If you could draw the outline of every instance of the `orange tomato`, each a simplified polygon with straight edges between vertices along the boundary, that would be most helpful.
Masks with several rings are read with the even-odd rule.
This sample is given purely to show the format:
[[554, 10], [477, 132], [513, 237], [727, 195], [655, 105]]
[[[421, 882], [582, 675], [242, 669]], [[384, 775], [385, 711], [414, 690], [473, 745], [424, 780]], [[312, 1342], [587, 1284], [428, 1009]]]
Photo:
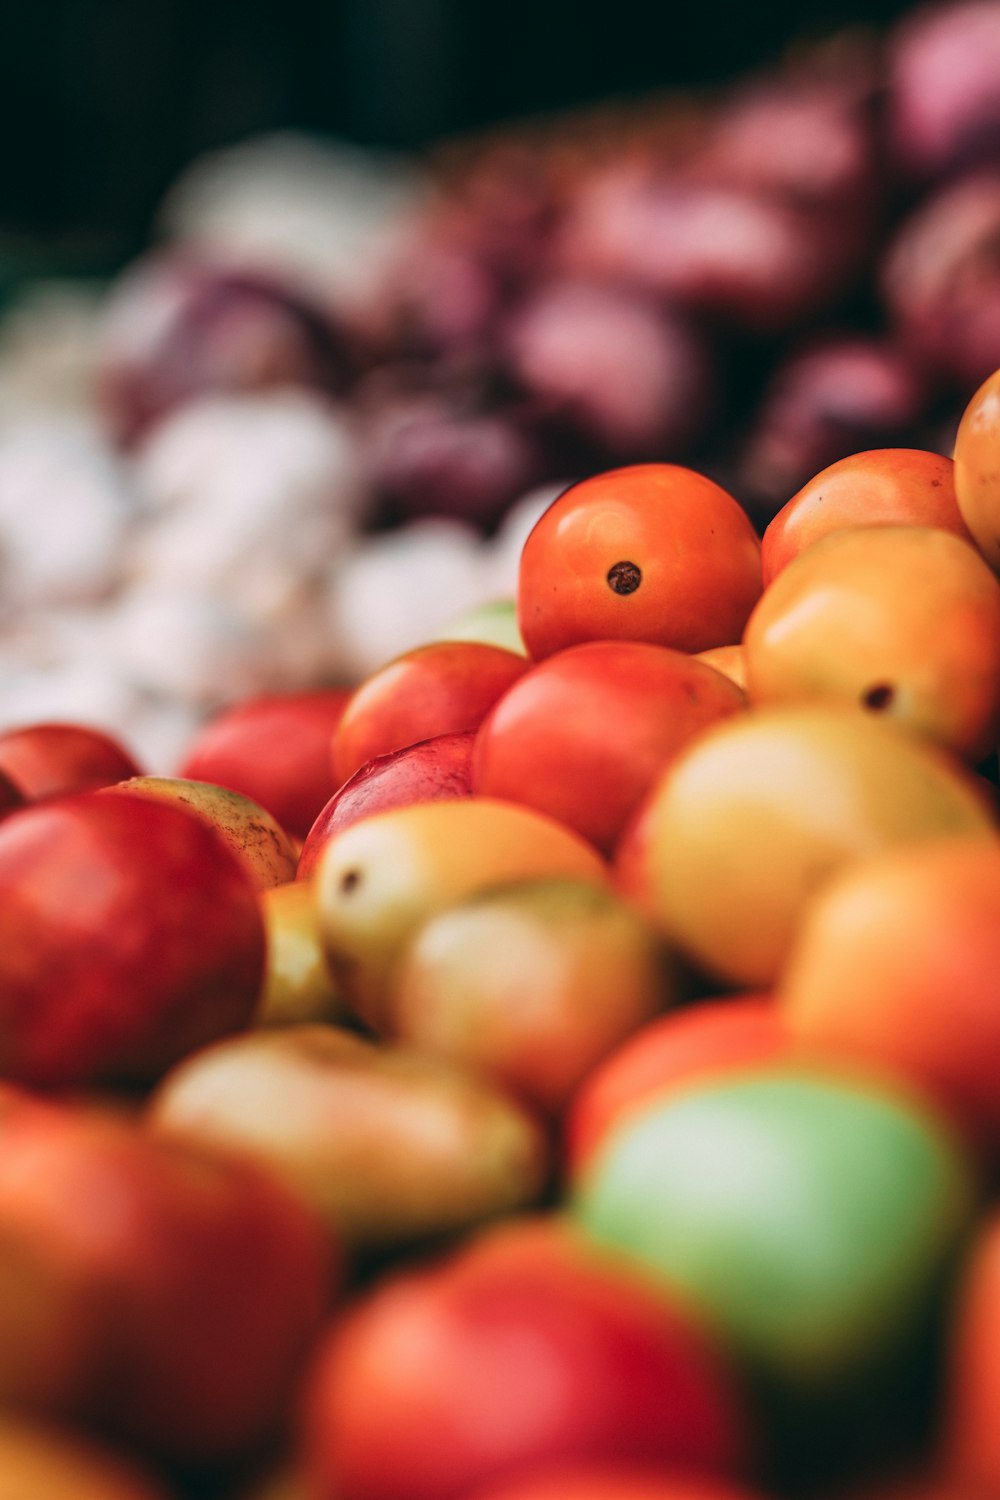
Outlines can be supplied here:
[[848, 526], [884, 524], [929, 525], [954, 532], [970, 542], [971, 534], [958, 506], [953, 460], [943, 455], [919, 449], [887, 448], [870, 450], [846, 456], [817, 473], [779, 510], [765, 529], [762, 540], [762, 577], [766, 586], [784, 566], [808, 546], [830, 532]]
[[611, 470], [571, 486], [541, 515], [522, 549], [517, 596], [518, 622], [529, 656], [537, 660], [568, 646], [588, 640], [629, 638], [692, 652], [738, 642], [749, 613], [761, 590], [760, 541], [745, 511], [730, 494], [707, 477], [677, 465], [652, 463]]

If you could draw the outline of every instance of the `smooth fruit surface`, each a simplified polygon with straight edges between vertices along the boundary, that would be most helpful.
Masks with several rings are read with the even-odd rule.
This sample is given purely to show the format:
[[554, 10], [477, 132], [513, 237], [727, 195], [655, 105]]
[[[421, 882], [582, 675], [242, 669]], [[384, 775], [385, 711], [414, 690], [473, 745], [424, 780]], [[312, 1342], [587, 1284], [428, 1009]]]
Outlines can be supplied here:
[[856, 703], [945, 745], [975, 764], [996, 746], [1000, 732], [1000, 582], [973, 545], [937, 527], [885, 525], [839, 529], [818, 540], [791, 561], [769, 585], [751, 615], [743, 637], [749, 698], [756, 703], [843, 701]]
[[808, 1388], [846, 1381], [901, 1342], [923, 1312], [946, 1259], [964, 1230], [973, 1206], [972, 1172], [956, 1141], [933, 1114], [921, 1112], [911, 1101], [836, 1075], [785, 1065], [714, 1083], [649, 1107], [629, 1118], [585, 1167], [575, 1186], [574, 1211], [578, 1221], [602, 1243], [626, 1251], [688, 1296], [724, 1339], [782, 1380]]
[[247, 1034], [190, 1055], [167, 1075], [154, 1095], [147, 1117], [158, 1128], [252, 1155], [301, 1195], [354, 1253], [397, 1249], [469, 1228], [483, 1220], [526, 1207], [537, 1200], [547, 1182], [550, 1167], [548, 1140], [535, 1114], [481, 1076], [410, 1048], [376, 1045], [339, 1027], [295, 1024], [272, 1032]]
[[476, 729], [493, 703], [528, 668], [524, 655], [494, 645], [462, 640], [434, 642], [406, 653], [369, 676], [350, 697], [332, 739], [332, 757], [335, 780], [340, 784], [374, 758], [440, 735]]
[[963, 517], [988, 563], [995, 570], [1000, 571], [1000, 370], [996, 370], [982, 383], [964, 409], [954, 443], [955, 486], [957, 501]]
[[1000, 969], [1000, 838], [974, 838], [911, 844], [884, 852], [841, 873], [816, 899], [805, 916], [777, 992], [784, 1021], [798, 1041], [825, 1055], [873, 1066], [926, 1092], [971, 1139], [994, 1154], [1000, 1145], [1000, 1101], [997, 1097], [995, 1060], [1000, 1052], [996, 977]]
[[215, 783], [247, 796], [265, 808], [291, 836], [304, 839], [317, 815], [336, 789], [330, 758], [331, 738], [352, 691], [342, 686], [303, 692], [262, 695], [233, 704], [204, 723], [193, 737], [176, 772], [182, 778]]
[[209, 826], [179, 805], [97, 791], [33, 804], [0, 822], [0, 1071], [6, 1076], [49, 1085], [89, 1081], [149, 1079], [194, 1046], [247, 1025], [255, 1005], [263, 972], [265, 935], [255, 889], [245, 869]]
[[638, 1461], [720, 1475], [739, 1471], [751, 1444], [743, 1396], [724, 1356], [685, 1309], [559, 1219], [538, 1215], [476, 1235], [443, 1261], [388, 1276], [342, 1318], [322, 1347], [307, 1389], [307, 1466], [317, 1498], [350, 1495], [355, 1500], [460, 1500], [478, 1486], [523, 1474], [528, 1468], [576, 1459]]
[[142, 773], [142, 767], [114, 736], [90, 726], [73, 723], [45, 722], [9, 729], [0, 735], [0, 770], [29, 801], [110, 784]]
[[387, 980], [403, 944], [423, 920], [467, 894], [509, 880], [547, 875], [565, 875], [604, 884], [608, 877], [606, 865], [590, 844], [569, 828], [535, 811], [482, 796], [409, 805], [376, 814], [345, 829], [327, 843], [313, 878], [320, 930], [333, 971], [356, 1013], [377, 1032], [384, 1024]]
[[617, 847], [614, 866], [617, 881], [666, 935], [712, 975], [739, 986], [768, 988], [777, 980], [806, 905], [835, 870], [899, 841], [959, 833], [994, 833], [997, 823], [984, 791], [958, 759], [895, 724], [846, 707], [796, 706], [753, 710], [709, 730], [683, 752], [651, 792]]
[[762, 573], [765, 587], [796, 555], [824, 535], [847, 526], [893, 524], [924, 524], [949, 530], [967, 540], [973, 540], [957, 503], [953, 460], [945, 455], [919, 449], [890, 448], [868, 450], [840, 458], [811, 478], [772, 518], [762, 536]]
[[699, 1002], [649, 1022], [605, 1058], [584, 1081], [572, 1101], [563, 1130], [568, 1169], [577, 1173], [622, 1119], [655, 1099], [662, 1101], [719, 1074], [735, 1073], [777, 1060], [790, 1051], [792, 1041], [789, 1029], [773, 997], [766, 995], [741, 995]]
[[475, 792], [526, 804], [574, 828], [608, 854], [624, 824], [653, 781], [679, 751], [705, 727], [745, 708], [744, 695], [728, 677], [684, 652], [637, 641], [591, 641], [556, 653], [534, 666], [502, 695], [476, 733], [472, 769]]
[[297, 867], [297, 878], [303, 879], [314, 872], [323, 848], [333, 834], [372, 813], [417, 802], [472, 795], [471, 767], [474, 738], [473, 730], [435, 736], [374, 758], [361, 767], [338, 788], [320, 811], [305, 837]]
[[529, 535], [521, 555], [517, 601], [519, 627], [530, 657], [537, 660], [586, 640], [625, 639], [644, 641], [692, 652], [738, 641], [747, 617], [761, 590], [760, 542], [745, 511], [732, 496], [708, 478], [675, 464], [646, 464], [608, 471], [570, 487], [547, 508]]
[[524, 880], [473, 895], [430, 918], [407, 945], [388, 989], [387, 1024], [393, 1035], [424, 1051], [448, 1057], [492, 1078], [546, 1112], [558, 1115], [583, 1077], [617, 1043], [675, 1000], [679, 987], [671, 957], [650, 925], [609, 889], [587, 882], [562, 879]]

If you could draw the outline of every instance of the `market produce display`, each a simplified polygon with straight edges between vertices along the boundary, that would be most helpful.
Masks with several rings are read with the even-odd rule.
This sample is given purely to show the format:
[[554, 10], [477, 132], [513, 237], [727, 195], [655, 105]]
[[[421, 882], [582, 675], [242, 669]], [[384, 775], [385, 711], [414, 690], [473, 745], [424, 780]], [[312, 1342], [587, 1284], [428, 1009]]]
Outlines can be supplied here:
[[[838, 38], [720, 100], [616, 110], [572, 130], [527, 127], [448, 158], [435, 183], [308, 154], [269, 180], [311, 212], [262, 215], [241, 171], [209, 163], [171, 198], [164, 241], [90, 309], [82, 351], [32, 343], [0, 365], [0, 654], [0, 1500], [974, 1500], [1000, 1493], [1000, 354], [994, 347], [1000, 12], [963, 0], [875, 37]], [[30, 380], [33, 358], [50, 371], [44, 402]]]

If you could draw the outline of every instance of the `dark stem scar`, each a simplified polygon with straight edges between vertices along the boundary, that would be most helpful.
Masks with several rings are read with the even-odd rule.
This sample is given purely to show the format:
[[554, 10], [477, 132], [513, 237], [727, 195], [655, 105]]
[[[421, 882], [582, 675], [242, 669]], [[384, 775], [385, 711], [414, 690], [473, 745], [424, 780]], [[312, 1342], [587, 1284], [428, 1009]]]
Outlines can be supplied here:
[[624, 560], [612, 565], [607, 574], [607, 582], [610, 588], [616, 593], [623, 596], [633, 593], [639, 587], [642, 577], [641, 571], [635, 563]]

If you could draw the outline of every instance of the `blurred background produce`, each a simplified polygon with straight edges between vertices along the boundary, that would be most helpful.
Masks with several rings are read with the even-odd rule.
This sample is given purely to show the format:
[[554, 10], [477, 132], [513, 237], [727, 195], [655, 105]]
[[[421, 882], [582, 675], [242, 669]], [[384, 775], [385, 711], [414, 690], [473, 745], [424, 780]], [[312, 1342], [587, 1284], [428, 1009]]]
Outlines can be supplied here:
[[490, 9], [441, 0], [197, 6], [88, 2], [23, 8], [10, 18], [0, 71], [5, 153], [0, 173], [0, 722], [71, 718], [116, 731], [152, 771], [172, 770], [207, 712], [246, 695], [352, 681], [481, 604], [513, 594], [519, 546], [539, 511], [569, 479], [651, 458], [691, 464], [729, 488], [760, 528], [805, 481], [834, 459], [868, 447], [903, 444], [949, 454], [960, 410], [1000, 359], [1000, 7], [992, 0], [797, 8], [535, 4]]

